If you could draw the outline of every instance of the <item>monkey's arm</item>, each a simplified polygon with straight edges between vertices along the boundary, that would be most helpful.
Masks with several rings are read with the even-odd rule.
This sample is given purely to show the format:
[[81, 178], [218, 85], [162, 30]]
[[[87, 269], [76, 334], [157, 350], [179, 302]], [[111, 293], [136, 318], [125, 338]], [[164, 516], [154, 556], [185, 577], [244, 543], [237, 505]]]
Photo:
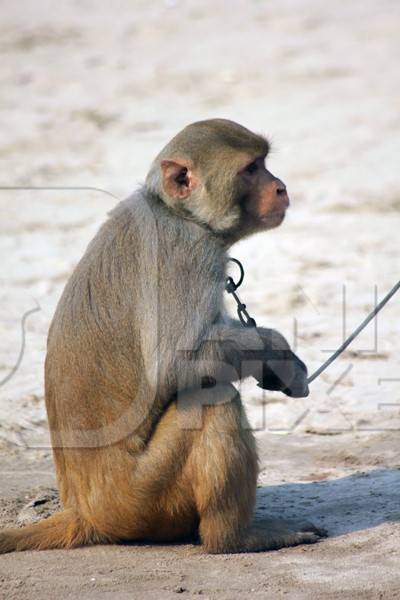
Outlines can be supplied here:
[[[241, 373], [243, 378], [252, 375], [258, 382], [259, 387], [270, 390], [281, 391], [287, 395], [295, 397], [303, 397], [308, 396], [309, 392], [307, 381], [307, 367], [291, 349], [285, 338], [276, 330], [259, 327], [255, 330], [249, 327], [250, 332], [255, 332], [261, 341], [262, 349], [253, 350], [253, 347], [246, 347], [243, 352]], [[239, 321], [230, 319], [231, 324], [234, 328], [236, 333], [244, 329]]]
[[262, 388], [282, 391], [288, 395], [299, 397], [308, 396], [307, 377], [307, 370], [303, 362], [293, 353], [284, 337], [278, 332], [272, 329], [258, 328], [244, 328], [239, 321], [231, 319], [225, 319], [212, 324], [207, 334], [194, 351], [186, 353], [186, 359], [190, 361], [190, 369], [184, 369], [183, 372], [189, 372], [194, 380], [192, 384], [199, 384], [203, 379], [212, 378], [219, 382], [226, 381], [235, 381], [251, 376], [255, 377]]

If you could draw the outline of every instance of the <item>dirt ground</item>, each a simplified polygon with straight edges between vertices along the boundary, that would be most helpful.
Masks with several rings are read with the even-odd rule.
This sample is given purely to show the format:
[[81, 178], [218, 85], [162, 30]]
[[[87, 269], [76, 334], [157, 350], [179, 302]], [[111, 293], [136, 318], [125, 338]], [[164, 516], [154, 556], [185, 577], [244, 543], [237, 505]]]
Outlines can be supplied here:
[[[273, 152], [268, 166], [288, 184], [292, 205], [283, 227], [240, 243], [231, 253], [243, 262], [247, 271], [241, 294], [256, 322], [281, 329], [313, 372], [399, 279], [400, 184], [398, 162], [400, 147], [400, 69], [400, 6], [397, 0], [357, 0], [329, 3], [318, 0], [285, 0], [220, 2], [171, 0], [149, 3], [141, 0], [34, 2], [15, 3], [5, 0], [0, 5], [0, 122], [0, 525], [21, 524], [49, 514], [58, 507], [43, 398], [43, 366], [48, 326], [66, 279], [107, 212], [143, 180], [150, 161], [165, 142], [189, 121], [218, 116], [230, 118], [272, 137]], [[310, 398], [295, 401], [276, 393], [263, 393], [249, 381], [241, 389], [259, 447], [261, 469], [257, 516], [260, 528], [268, 515], [310, 520], [327, 528], [329, 537], [318, 544], [260, 554], [205, 556], [197, 545], [113, 545], [65, 551], [33, 552], [0, 556], [0, 598], [13, 599], [198, 598], [400, 598], [400, 374], [399, 327], [400, 301], [397, 297], [334, 365], [312, 384]]]
[[[284, 549], [269, 553], [211, 556], [204, 555], [197, 545], [123, 545], [101, 546], [64, 551], [60, 550], [2, 555], [0, 562], [0, 591], [6, 599], [79, 598], [88, 599], [127, 598], [143, 599], [174, 598], [246, 598], [398, 598], [400, 594], [400, 557], [398, 546], [400, 531], [400, 463], [397, 452], [398, 436], [391, 434], [323, 436], [292, 434], [288, 437], [264, 436], [260, 449], [262, 472], [258, 491], [257, 518], [260, 528], [267, 515], [295, 519], [304, 518], [327, 528], [330, 537], [315, 545]], [[50, 514], [57, 506], [52, 463], [48, 453], [35, 451], [18, 451], [13, 448], [3, 457], [0, 493], [0, 520], [1, 524], [22, 523]]]

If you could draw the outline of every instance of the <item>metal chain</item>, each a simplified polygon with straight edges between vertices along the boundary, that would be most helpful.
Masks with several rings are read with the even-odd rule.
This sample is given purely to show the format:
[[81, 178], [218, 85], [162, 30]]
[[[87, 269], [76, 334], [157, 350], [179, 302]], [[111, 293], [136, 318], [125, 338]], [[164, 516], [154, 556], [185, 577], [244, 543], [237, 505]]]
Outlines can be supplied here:
[[237, 304], [237, 313], [240, 321], [244, 327], [256, 327], [256, 321], [251, 317], [246, 309], [246, 305], [242, 303], [236, 292], [242, 283], [244, 278], [244, 269], [240, 261], [234, 258], [229, 258], [228, 261], [235, 263], [239, 267], [240, 271], [240, 276], [238, 282], [235, 282], [232, 277], [228, 276], [225, 283], [225, 289], [228, 294], [232, 294]]

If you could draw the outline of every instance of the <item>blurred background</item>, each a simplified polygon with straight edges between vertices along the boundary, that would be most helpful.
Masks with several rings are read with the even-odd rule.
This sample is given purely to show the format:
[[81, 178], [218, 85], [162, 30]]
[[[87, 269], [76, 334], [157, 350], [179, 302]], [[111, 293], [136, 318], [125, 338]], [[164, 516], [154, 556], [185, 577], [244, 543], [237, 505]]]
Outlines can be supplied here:
[[[399, 279], [400, 143], [400, 6], [397, 0], [353, 0], [331, 3], [320, 0], [259, 0], [224, 2], [169, 0], [152, 2], [73, 0], [16, 3], [6, 0], [1, 3], [0, 36], [1, 59], [0, 132], [0, 438], [3, 444], [44, 445], [47, 432], [43, 399], [43, 366], [48, 326], [64, 283], [107, 212], [143, 181], [152, 158], [171, 136], [191, 121], [213, 117], [230, 118], [271, 138], [273, 150], [267, 166], [287, 184], [292, 203], [286, 222], [278, 229], [245, 241], [232, 250], [232, 255], [242, 260], [247, 272], [240, 294], [258, 323], [282, 330], [313, 371]], [[250, 382], [242, 388], [253, 426], [276, 434], [295, 430], [311, 433], [399, 429], [400, 349], [399, 338], [400, 297], [396, 297], [344, 356], [313, 384], [310, 399], [293, 401], [278, 394], [264, 394]], [[21, 363], [13, 374], [21, 349], [21, 319], [38, 304], [41, 309], [25, 317], [26, 341]]]

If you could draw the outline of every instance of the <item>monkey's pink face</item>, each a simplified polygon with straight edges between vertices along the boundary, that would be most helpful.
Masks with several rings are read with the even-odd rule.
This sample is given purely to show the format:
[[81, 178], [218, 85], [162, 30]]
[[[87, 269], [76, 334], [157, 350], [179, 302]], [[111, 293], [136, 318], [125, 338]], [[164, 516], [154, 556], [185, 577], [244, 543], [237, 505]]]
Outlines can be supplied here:
[[246, 189], [247, 190], [243, 204], [244, 211], [264, 229], [269, 229], [278, 226], [283, 221], [286, 211], [289, 206], [289, 199], [285, 185], [281, 180], [277, 178], [265, 168], [264, 158], [260, 157], [246, 165], [244, 169], [240, 171], [239, 175], [243, 181]]

